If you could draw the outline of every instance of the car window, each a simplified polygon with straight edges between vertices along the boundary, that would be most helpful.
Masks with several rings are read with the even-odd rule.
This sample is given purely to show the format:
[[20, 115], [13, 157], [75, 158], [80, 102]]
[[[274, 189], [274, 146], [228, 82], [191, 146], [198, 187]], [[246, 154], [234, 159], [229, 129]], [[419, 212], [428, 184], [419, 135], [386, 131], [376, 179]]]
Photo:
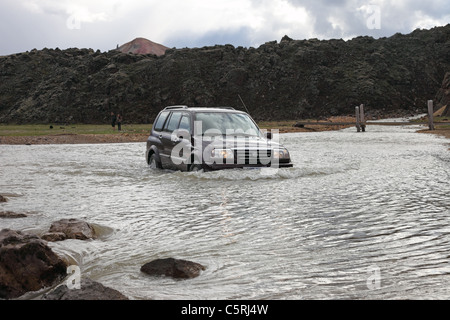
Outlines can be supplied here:
[[219, 133], [223, 135], [230, 133], [238, 133], [252, 135], [256, 135], [256, 136], [261, 134], [258, 128], [252, 120], [247, 114], [235, 113], [207, 112], [200, 112], [196, 114], [195, 121], [200, 121], [202, 124], [202, 134], [212, 133], [216, 134]]
[[178, 128], [182, 114], [181, 112], [173, 112], [171, 116], [164, 129], [164, 131], [167, 131], [172, 132], [176, 129]]
[[187, 115], [183, 115], [180, 122], [179, 127], [179, 129], [183, 129], [188, 131], [189, 133], [190, 131], [190, 117]]
[[166, 120], [168, 115], [169, 115], [169, 111], [162, 111], [159, 116], [154, 125], [154, 130], [159, 131], [161, 131], [164, 125], [165, 121]]

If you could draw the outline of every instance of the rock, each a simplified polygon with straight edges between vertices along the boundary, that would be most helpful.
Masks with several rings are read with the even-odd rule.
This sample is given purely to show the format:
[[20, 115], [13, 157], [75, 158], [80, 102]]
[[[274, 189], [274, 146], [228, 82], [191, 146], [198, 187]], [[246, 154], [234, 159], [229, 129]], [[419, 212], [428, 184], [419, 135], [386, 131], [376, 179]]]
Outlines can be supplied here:
[[293, 39], [286, 35], [281, 39], [281, 42], [288, 42], [293, 41]]
[[42, 298], [42, 300], [128, 300], [128, 298], [118, 291], [114, 289], [105, 286], [88, 278], [82, 278], [80, 283], [81, 287], [80, 289], [70, 289], [64, 284], [59, 286], [55, 289], [49, 293], [45, 294]]
[[46, 241], [53, 242], [66, 240], [67, 238], [66, 234], [62, 232], [50, 232], [42, 235], [41, 238]]
[[20, 232], [7, 229], [0, 230], [0, 298], [7, 299], [16, 298], [30, 291], [36, 291], [55, 284], [66, 276], [67, 264], [51, 250], [42, 239], [35, 235]]
[[441, 87], [437, 93], [435, 99], [437, 108], [441, 108], [442, 110], [441, 116], [446, 117], [450, 116], [450, 72], [447, 72], [444, 77]]
[[140, 270], [146, 274], [158, 276], [163, 275], [175, 278], [182, 278], [184, 279], [198, 277], [201, 271], [205, 270], [205, 267], [200, 264], [194, 262], [183, 260], [171, 258], [165, 259], [158, 259], [150, 262], [143, 265]]
[[1, 195], [0, 196], [0, 202], [5, 202], [8, 200], [6, 198]]
[[0, 218], [18, 218], [27, 217], [27, 215], [23, 213], [17, 213], [9, 211], [0, 211]]
[[45, 240], [50, 241], [59, 241], [67, 239], [76, 239], [80, 240], [95, 239], [96, 237], [95, 230], [91, 225], [86, 222], [76, 219], [61, 219], [61, 220], [54, 222], [51, 226], [48, 233], [45, 234], [41, 237]]

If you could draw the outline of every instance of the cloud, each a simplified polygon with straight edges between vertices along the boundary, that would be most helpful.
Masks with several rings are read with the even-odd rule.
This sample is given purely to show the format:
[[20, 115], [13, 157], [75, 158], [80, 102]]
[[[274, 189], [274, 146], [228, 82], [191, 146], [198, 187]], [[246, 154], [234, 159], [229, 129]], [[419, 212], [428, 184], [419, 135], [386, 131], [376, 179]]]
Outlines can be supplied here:
[[92, 23], [100, 21], [107, 21], [112, 18], [108, 12], [110, 10], [108, 2], [104, 1], [98, 1], [96, 2], [92, 1], [80, 0], [75, 3], [73, 1], [63, 0], [25, 0], [22, 4], [24, 8], [32, 13], [41, 15], [42, 16], [58, 16], [64, 19], [72, 19], [77, 21], [77, 23]]
[[[232, 0], [226, 1], [211, 0], [207, 2], [200, 0], [195, 0], [182, 2], [174, 0], [168, 0], [139, 8], [141, 13], [134, 13], [133, 16], [141, 16], [142, 12], [146, 12], [148, 19], [141, 27], [142, 32], [152, 33], [156, 41], [171, 42], [175, 39], [183, 39], [183, 45], [190, 46], [188, 41], [198, 44], [201, 39], [205, 41], [204, 45], [221, 44], [220, 39], [225, 38], [233, 45], [253, 46], [276, 39], [280, 39], [287, 33], [300, 36], [308, 35], [312, 31], [313, 19], [304, 8], [295, 7], [286, 0], [270, 1]], [[218, 39], [214, 41], [211, 35], [218, 34]], [[235, 35], [235, 40], [231, 39], [230, 35]]]
[[259, 18], [263, 23], [253, 29], [254, 34], [253, 37], [255, 43], [263, 43], [270, 40], [280, 39], [285, 35], [298, 38], [303, 38], [313, 33], [313, 27], [315, 23], [315, 18], [305, 7], [298, 7], [293, 5], [287, 1], [281, 0], [279, 1], [266, 1], [258, 3], [258, 6], [254, 5]]
[[285, 35], [295, 39], [317, 38], [322, 39], [339, 38], [348, 39], [360, 35], [369, 35], [375, 37], [390, 36], [398, 32], [408, 33], [417, 28], [428, 28], [445, 25], [450, 21], [450, 0], [403, 0], [399, 1], [373, 0], [210, 0], [145, 0], [2, 0], [2, 9], [0, 13], [0, 55], [30, 50], [34, 48], [53, 47], [65, 48], [72, 47], [99, 49], [105, 51], [138, 37], [144, 37], [171, 47], [188, 47], [230, 43], [236, 46], [258, 46], [268, 41], [279, 40]]
[[[447, 0], [433, 0], [429, 1], [413, 0], [398, 0], [394, 1], [380, 0], [341, 0], [337, 1], [327, 0], [289, 0], [294, 6], [304, 8], [313, 15], [315, 16], [314, 33], [318, 38], [328, 39], [335, 37], [341, 37], [347, 39], [360, 35], [368, 35], [376, 37], [386, 36], [390, 36], [398, 32], [405, 33], [409, 33], [420, 26], [432, 27], [445, 25], [450, 22], [450, 2]], [[379, 26], [375, 23], [378, 18]], [[379, 17], [374, 16], [379, 13]]]

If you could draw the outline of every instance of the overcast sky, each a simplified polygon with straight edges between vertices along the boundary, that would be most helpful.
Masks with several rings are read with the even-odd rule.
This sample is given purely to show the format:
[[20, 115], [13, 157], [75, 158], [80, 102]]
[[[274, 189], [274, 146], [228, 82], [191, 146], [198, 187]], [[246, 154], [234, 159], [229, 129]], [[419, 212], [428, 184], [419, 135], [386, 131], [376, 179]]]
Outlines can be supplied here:
[[107, 51], [138, 37], [143, 37], [170, 47], [200, 47], [218, 44], [231, 44], [235, 46], [256, 47], [268, 41], [279, 40], [285, 35], [298, 40], [313, 38], [325, 39], [338, 38], [349, 39], [361, 35], [368, 35], [376, 38], [393, 35], [398, 32], [406, 34], [411, 32], [417, 28], [428, 29], [450, 23], [450, 0], [399, 0], [393, 1], [377, 0], [238, 0], [55, 0], [0, 0], [0, 56], [35, 49], [50, 48], [91, 48], [96, 50]]

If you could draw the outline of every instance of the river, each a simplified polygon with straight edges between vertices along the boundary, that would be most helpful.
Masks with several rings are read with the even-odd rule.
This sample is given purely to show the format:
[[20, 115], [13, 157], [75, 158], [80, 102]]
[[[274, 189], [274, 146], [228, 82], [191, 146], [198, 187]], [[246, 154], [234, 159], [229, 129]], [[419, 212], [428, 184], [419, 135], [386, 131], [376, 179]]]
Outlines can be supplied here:
[[[280, 140], [290, 151], [295, 167], [270, 172], [255, 170], [239, 170], [184, 173], [149, 169], [145, 161], [145, 143], [78, 145], [0, 145], [0, 193], [8, 198], [8, 202], [0, 204], [0, 210], [27, 213], [27, 218], [0, 219], [0, 227], [31, 232], [40, 235], [48, 230], [52, 222], [64, 218], [78, 218], [93, 224], [100, 235], [99, 239], [89, 241], [69, 240], [49, 244], [53, 250], [80, 268], [82, 275], [118, 290], [132, 299], [450, 299], [450, 153], [447, 140], [433, 135], [415, 133], [417, 126], [400, 127], [368, 125], [366, 132], [357, 133], [355, 128], [329, 132], [281, 134]], [[140, 272], [140, 267], [151, 260], [168, 257], [191, 260], [207, 267], [198, 278], [186, 280], [176, 280], [164, 277], [151, 277]]]

